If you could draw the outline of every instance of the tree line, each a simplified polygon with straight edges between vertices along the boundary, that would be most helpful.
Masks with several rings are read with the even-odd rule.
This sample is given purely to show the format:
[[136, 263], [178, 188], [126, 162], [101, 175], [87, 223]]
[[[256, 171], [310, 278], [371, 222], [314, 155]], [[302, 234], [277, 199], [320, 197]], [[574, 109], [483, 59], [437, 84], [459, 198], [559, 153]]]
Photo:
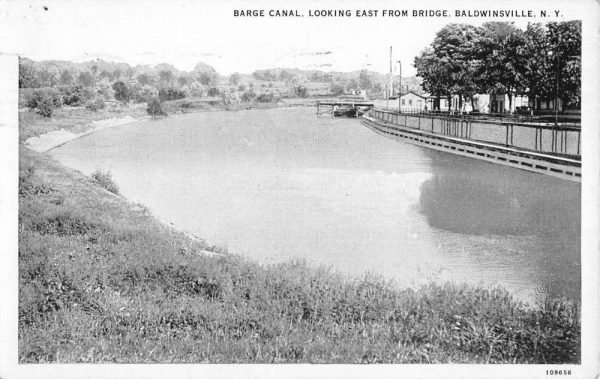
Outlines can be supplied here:
[[421, 77], [424, 90], [439, 98], [457, 95], [461, 106], [464, 100], [473, 102], [475, 94], [504, 94], [508, 96], [510, 110], [514, 95], [527, 95], [529, 99], [560, 99], [564, 109], [566, 104], [579, 105], [581, 100], [581, 21], [566, 21], [568, 22], [529, 23], [524, 30], [518, 28], [511, 22], [488, 22], [479, 27], [467, 24], [450, 24], [438, 31], [432, 43], [415, 58], [414, 65], [417, 70], [417, 76]]
[[191, 72], [179, 71], [173, 66], [165, 63], [152, 66], [131, 66], [125, 63], [108, 62], [99, 60], [81, 63], [62, 61], [50, 61], [36, 62], [26, 58], [19, 58], [19, 76], [18, 80], [21, 97], [21, 106], [37, 109], [38, 113], [46, 117], [50, 117], [54, 109], [63, 105], [78, 106], [85, 105], [88, 109], [96, 110], [104, 107], [104, 101], [115, 100], [125, 103], [132, 101], [137, 102], [149, 102], [155, 98], [159, 101], [174, 100], [189, 96], [218, 95], [219, 76], [215, 69], [203, 63], [199, 63]]

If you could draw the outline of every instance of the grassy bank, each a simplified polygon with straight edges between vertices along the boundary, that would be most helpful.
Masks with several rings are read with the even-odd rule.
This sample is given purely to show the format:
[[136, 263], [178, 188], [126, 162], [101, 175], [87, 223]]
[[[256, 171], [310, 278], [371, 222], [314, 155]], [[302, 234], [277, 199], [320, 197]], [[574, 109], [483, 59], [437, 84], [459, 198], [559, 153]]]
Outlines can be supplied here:
[[[297, 262], [265, 266], [228, 254], [206, 255], [205, 250], [215, 250], [157, 221], [146, 208], [114, 194], [109, 173], [100, 172], [95, 180], [63, 167], [47, 156], [21, 147], [19, 184], [19, 362], [191, 362], [231, 363], [235, 362], [406, 363], [466, 362], [473, 363], [578, 363], [580, 358], [580, 325], [576, 309], [567, 303], [549, 302], [538, 309], [530, 309], [515, 301], [507, 292], [460, 285], [429, 285], [417, 290], [396, 288], [392, 283], [373, 277], [351, 279]], [[20, 128], [26, 132], [29, 124], [23, 123]]]
[[[62, 107], [54, 109], [52, 117], [43, 117], [33, 110], [24, 110], [19, 113], [19, 124], [26, 126], [20, 128], [19, 141], [23, 142], [30, 138], [61, 129], [78, 134], [85, 132], [93, 128], [92, 121], [96, 121], [129, 116], [136, 118], [148, 117], [146, 110], [146, 104], [134, 104], [128, 105], [114, 104], [108, 107], [94, 111], [81, 107]], [[264, 103], [253, 101], [234, 104], [225, 104], [219, 99], [210, 100], [198, 98], [188, 98], [178, 100], [166, 101], [162, 103], [164, 111], [168, 114], [191, 113], [195, 112], [229, 110], [231, 111], [251, 109], [265, 109], [283, 107], [310, 106], [316, 103], [317, 99], [286, 99], [280, 102]]]

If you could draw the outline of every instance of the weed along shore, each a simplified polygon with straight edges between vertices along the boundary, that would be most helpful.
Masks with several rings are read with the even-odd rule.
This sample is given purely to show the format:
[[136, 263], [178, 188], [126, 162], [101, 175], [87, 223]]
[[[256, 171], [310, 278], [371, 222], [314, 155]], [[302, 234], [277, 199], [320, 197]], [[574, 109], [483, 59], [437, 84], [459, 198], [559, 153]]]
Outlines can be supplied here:
[[266, 265], [228, 253], [173, 228], [154, 217], [148, 209], [121, 196], [109, 172], [98, 170], [89, 177], [59, 164], [47, 154], [34, 151], [25, 144], [26, 139], [61, 128], [69, 131], [85, 118], [84, 112], [64, 116], [52, 126], [24, 116], [20, 121], [21, 138], [19, 184], [19, 362], [209, 363], [578, 363], [580, 359], [580, 324], [577, 306], [554, 299], [534, 308], [514, 299], [507, 290], [458, 284], [427, 284], [416, 289], [404, 288], [391, 281], [371, 275], [347, 276], [297, 261]]

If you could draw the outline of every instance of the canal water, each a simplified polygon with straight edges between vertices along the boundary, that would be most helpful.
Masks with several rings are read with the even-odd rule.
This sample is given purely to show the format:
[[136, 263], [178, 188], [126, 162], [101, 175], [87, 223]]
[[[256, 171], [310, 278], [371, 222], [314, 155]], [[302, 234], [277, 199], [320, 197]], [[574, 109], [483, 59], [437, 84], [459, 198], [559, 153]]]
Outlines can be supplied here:
[[364, 127], [355, 119], [317, 118], [313, 108], [297, 108], [188, 114], [105, 129], [71, 142], [50, 152], [59, 161], [88, 175], [97, 168], [110, 170], [124, 196], [151, 208], [154, 214], [197, 236], [263, 263], [273, 263], [298, 258], [352, 276], [360, 276], [367, 272], [393, 279], [403, 286], [415, 286], [431, 281], [449, 281], [505, 287], [521, 300], [536, 303], [547, 297], [580, 300], [580, 184], [418, 147], [381, 136]]

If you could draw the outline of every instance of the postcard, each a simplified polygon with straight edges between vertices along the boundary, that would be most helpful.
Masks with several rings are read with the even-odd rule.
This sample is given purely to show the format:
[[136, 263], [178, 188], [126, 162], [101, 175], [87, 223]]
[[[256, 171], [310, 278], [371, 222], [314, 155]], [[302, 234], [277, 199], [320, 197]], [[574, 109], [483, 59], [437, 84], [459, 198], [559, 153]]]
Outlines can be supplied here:
[[599, 131], [598, 127], [598, 2], [588, 1], [285, 1], [44, 1], [0, 2], [1, 145], [0, 228], [2, 244], [1, 378], [213, 377], [218, 378], [466, 378], [591, 378], [598, 375]]

